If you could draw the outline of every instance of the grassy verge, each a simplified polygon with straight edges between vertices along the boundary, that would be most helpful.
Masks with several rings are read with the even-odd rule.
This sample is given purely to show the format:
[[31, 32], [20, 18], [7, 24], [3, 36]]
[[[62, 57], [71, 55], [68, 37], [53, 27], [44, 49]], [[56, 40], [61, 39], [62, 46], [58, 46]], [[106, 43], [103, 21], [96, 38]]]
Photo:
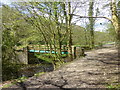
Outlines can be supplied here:
[[[36, 57], [48, 63], [52, 63], [56, 56], [53, 54], [35, 54]], [[62, 58], [63, 58], [67, 57], [67, 54], [62, 54]]]
[[[23, 82], [27, 80], [29, 78], [24, 76], [17, 79], [13, 80], [12, 80], [10, 84], [6, 84], [1, 87], [0, 88], [9, 88], [11, 86], [16, 84], [17, 83]], [[33, 75], [37, 77], [42, 75], [46, 72], [40, 72]]]
[[120, 84], [116, 85], [109, 85], [106, 87], [112, 90], [120, 90]]
[[6, 84], [1, 87], [3, 88], [7, 88], [19, 82], [22, 82], [28, 79], [29, 78], [22, 76], [24, 77], [21, 77], [17, 79], [12, 80], [10, 84]]
[[33, 75], [37, 77], [42, 75], [46, 73], [44, 72], [40, 72]]

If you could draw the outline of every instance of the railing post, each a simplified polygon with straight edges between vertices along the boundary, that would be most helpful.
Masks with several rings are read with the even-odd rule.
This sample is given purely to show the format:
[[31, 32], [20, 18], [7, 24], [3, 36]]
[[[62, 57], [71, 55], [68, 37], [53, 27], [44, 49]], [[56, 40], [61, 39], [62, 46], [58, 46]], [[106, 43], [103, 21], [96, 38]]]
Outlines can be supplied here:
[[84, 49], [85, 48], [81, 48], [81, 55], [84, 56], [85, 56]]
[[76, 47], [74, 47], [74, 59], [76, 59]]
[[66, 50], [66, 46], [64, 44], [63, 46], [63, 50], [65, 51]]
[[76, 59], [77, 55], [76, 57], [76, 47], [74, 46], [72, 46], [72, 54], [74, 59]]

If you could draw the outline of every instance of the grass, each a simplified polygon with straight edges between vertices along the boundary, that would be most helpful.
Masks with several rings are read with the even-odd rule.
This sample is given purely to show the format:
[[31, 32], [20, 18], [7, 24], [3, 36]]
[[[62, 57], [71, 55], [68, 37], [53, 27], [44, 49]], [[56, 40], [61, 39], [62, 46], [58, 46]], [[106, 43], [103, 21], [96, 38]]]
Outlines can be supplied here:
[[34, 74], [34, 76], [40, 76], [44, 74], [46, 72], [41, 72]]
[[117, 90], [115, 89], [120, 90], [120, 84], [116, 85], [108, 85], [107, 88]]
[[[29, 78], [24, 76], [22, 77], [21, 77], [12, 81], [10, 84], [7, 84], [1, 87], [0, 88], [7, 88], [19, 82], [23, 82]], [[42, 75], [46, 72], [40, 72], [33, 75], [36, 76], [37, 76], [37, 77]]]
[[76, 47], [89, 47], [89, 45], [73, 45]]
[[[54, 55], [56, 54], [35, 54], [36, 57], [48, 63], [52, 63], [56, 56]], [[67, 54], [62, 54], [62, 58], [68, 57], [67, 56]]]
[[115, 44], [115, 42], [105, 42], [107, 43], [103, 43], [106, 44]]
[[24, 76], [22, 77], [21, 77], [17, 79], [16, 78], [16, 82], [22, 82], [26, 80], [27, 79], [29, 78]]
[[13, 85], [13, 83], [9, 83], [11, 84], [7, 84], [1, 87], [0, 86], [0, 90], [2, 88], [7, 88]]
[[52, 63], [53, 59], [54, 61], [54, 56], [52, 56], [45, 54], [35, 54], [36, 57], [48, 63]]
[[24, 76], [22, 77], [21, 77], [17, 79], [12, 80], [10, 84], [3, 85], [2, 88], [7, 88], [19, 82], [22, 82], [28, 79], [29, 78]]

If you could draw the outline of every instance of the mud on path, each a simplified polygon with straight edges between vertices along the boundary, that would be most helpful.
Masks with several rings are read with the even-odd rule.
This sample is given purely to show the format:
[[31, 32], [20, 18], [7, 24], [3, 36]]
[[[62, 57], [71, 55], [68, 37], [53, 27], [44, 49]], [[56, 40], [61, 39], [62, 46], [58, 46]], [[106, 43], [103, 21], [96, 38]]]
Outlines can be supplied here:
[[30, 78], [26, 81], [21, 84], [14, 85], [10, 88], [14, 87], [18, 88], [25, 88], [23, 89], [30, 88], [61, 88], [59, 89], [68, 88], [107, 88], [107, 85], [110, 84], [118, 84], [119, 80], [120, 71], [118, 70], [119, 66], [119, 60], [117, 54], [117, 50], [114, 48], [103, 48], [105, 49], [101, 49], [90, 51], [91, 52], [86, 52], [87, 56], [83, 58], [78, 59], [68, 64], [64, 65], [60, 68], [59, 69], [52, 72], [47, 73], [42, 75], [43, 76], [36, 77], [32, 77]]

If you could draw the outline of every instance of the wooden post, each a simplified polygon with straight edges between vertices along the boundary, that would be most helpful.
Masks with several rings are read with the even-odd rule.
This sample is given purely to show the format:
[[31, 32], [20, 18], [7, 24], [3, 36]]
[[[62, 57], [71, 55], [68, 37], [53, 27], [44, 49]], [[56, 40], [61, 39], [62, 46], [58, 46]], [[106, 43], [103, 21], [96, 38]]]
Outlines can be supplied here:
[[46, 53], [46, 48], [47, 44], [44, 45], [45, 55]]
[[66, 51], [66, 47], [67, 46], [63, 45], [63, 50]]
[[26, 64], [30, 64], [28, 63], [29, 61], [29, 46], [27, 46], [26, 49]]
[[26, 57], [25, 58], [25, 64], [28, 64], [29, 56], [28, 58], [29, 49], [28, 45], [25, 49], [25, 53], [24, 51]]
[[74, 54], [74, 56], [73, 54], [75, 60], [76, 58], [76, 47], [74, 47], [74, 52], [73, 50]]
[[33, 44], [33, 49], [35, 53], [35, 49]]
[[72, 46], [72, 51], [73, 59], [77, 58], [76, 57], [76, 47], [74, 46]]
[[62, 49], [64, 52], [65, 48], [64, 45], [62, 45]]
[[84, 49], [85, 48], [81, 48], [81, 55], [84, 56], [85, 56]]

